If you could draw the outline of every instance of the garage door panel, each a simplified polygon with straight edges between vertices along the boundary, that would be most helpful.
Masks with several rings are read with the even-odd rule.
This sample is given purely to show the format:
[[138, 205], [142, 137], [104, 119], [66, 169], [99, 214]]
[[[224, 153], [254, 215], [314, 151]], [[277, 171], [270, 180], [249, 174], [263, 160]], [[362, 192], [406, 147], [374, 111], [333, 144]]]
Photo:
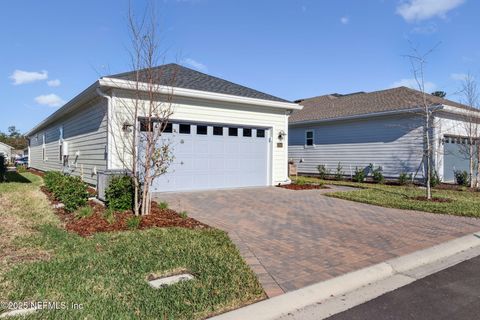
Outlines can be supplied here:
[[465, 149], [469, 147], [461, 137], [449, 137], [445, 138], [444, 149], [444, 182], [455, 182], [454, 172], [455, 170], [465, 171], [469, 172], [469, 161], [468, 156]]
[[208, 125], [208, 135], [197, 135], [195, 127], [191, 127], [191, 134], [164, 134], [165, 140], [170, 142], [173, 149], [174, 161], [168, 170], [167, 174], [157, 179], [152, 188], [154, 192], [196, 190], [241, 187], [268, 185], [268, 156], [269, 152], [268, 131], [266, 131], [267, 137], [258, 139], [255, 134], [257, 130], [252, 130], [252, 137], [243, 137], [242, 126], [238, 126], [238, 136], [228, 136], [228, 126], [223, 126], [223, 135], [213, 135], [213, 125]]

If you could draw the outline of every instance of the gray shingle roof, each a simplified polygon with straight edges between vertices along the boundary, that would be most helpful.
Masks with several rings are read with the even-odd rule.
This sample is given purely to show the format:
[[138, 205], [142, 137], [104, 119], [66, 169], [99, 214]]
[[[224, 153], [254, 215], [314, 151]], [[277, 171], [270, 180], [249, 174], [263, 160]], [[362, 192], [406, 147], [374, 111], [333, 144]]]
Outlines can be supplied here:
[[[157, 84], [195, 90], [218, 93], [227, 94], [237, 96], [266, 100], [284, 102], [289, 102], [289, 101], [240, 85], [209, 75], [203, 73], [177, 64], [172, 63], [159, 66], [153, 69], [155, 73], [154, 77], [158, 79]], [[123, 73], [112, 75], [107, 77], [127, 80], [136, 80], [136, 71]], [[146, 70], [141, 70], [139, 75], [141, 80], [146, 78]]]
[[[405, 87], [395, 88], [367, 93], [361, 92], [345, 95], [332, 94], [299, 100], [295, 101], [305, 107], [301, 110], [297, 110], [290, 116], [289, 120], [291, 123], [298, 122], [320, 120], [332, 119], [351, 116], [364, 115], [382, 112], [395, 111], [411, 109], [419, 107], [423, 105], [423, 94], [419, 91]], [[450, 100], [427, 94], [426, 97], [428, 105], [447, 105], [464, 109], [471, 109], [467, 106]]]

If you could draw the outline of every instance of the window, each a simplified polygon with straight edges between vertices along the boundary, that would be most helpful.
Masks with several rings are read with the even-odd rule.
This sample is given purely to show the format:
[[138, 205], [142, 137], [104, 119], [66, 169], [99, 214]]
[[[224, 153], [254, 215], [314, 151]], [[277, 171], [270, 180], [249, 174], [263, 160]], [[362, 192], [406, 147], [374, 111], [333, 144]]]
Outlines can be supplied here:
[[59, 131], [59, 140], [62, 141], [63, 141], [64, 137], [64, 133], [63, 126], [60, 126]]
[[46, 139], [45, 134], [43, 134], [42, 139], [42, 160], [45, 161], [46, 161], [46, 157], [45, 146]]
[[260, 138], [264, 138], [265, 136], [265, 129], [257, 129], [256, 132], [256, 136]]
[[197, 135], [207, 135], [207, 129], [208, 127], [204, 125], [197, 125], [197, 129], [196, 131]]
[[214, 126], [213, 129], [213, 135], [223, 136], [223, 127], [218, 126]]
[[238, 136], [238, 128], [228, 128], [228, 135], [231, 136]]
[[154, 125], [152, 120], [149, 126], [148, 119], [140, 119], [140, 131], [143, 132], [152, 132], [153, 130]]
[[192, 127], [188, 124], [180, 124], [179, 127], [179, 133], [182, 134], [190, 134], [190, 127]]
[[172, 123], [166, 123], [168, 124], [164, 124], [163, 132], [166, 133], [171, 133], [173, 132], [173, 128]]
[[246, 137], [251, 137], [252, 135], [252, 129], [248, 128], [244, 128], [243, 131], [243, 136]]
[[314, 144], [314, 134], [313, 130], [307, 130], [305, 136], [305, 145], [308, 146], [313, 146]]

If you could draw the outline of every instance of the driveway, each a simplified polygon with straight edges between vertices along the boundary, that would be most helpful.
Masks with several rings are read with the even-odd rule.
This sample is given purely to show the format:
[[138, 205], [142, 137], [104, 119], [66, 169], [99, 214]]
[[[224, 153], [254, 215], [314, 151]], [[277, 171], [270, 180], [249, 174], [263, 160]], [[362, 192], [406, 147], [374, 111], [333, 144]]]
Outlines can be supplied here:
[[274, 187], [181, 193], [165, 193], [157, 195], [157, 200], [168, 202], [173, 209], [181, 211], [186, 210], [190, 216], [210, 225], [227, 231], [248, 263], [256, 273], [268, 296], [273, 296], [296, 289], [399, 256], [432, 246], [460, 236], [480, 230], [480, 219], [467, 218], [379, 207], [327, 197], [324, 193], [347, 188], [338, 186], [331, 189], [296, 191]]

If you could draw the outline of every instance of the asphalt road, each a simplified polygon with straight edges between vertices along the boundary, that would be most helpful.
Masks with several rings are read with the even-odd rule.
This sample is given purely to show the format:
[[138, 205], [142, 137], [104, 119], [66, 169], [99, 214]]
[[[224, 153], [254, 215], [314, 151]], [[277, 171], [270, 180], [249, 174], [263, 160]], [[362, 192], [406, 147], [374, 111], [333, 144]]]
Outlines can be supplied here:
[[480, 319], [480, 256], [479, 256], [419, 280], [353, 308], [328, 318], [330, 320], [405, 320], [409, 319], [434, 320], [446, 319], [451, 320], [464, 320]]

